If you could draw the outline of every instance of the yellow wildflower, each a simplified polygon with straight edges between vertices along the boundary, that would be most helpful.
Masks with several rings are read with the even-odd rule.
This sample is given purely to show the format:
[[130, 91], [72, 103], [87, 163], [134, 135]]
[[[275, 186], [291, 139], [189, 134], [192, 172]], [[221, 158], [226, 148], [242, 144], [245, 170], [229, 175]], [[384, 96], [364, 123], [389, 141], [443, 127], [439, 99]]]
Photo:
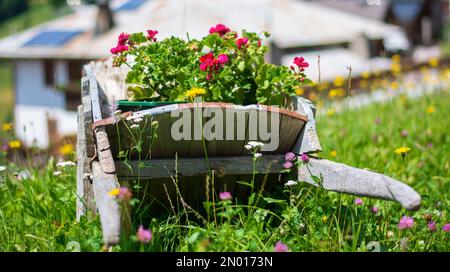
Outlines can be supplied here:
[[438, 82], [430, 75], [428, 74], [424, 76], [423, 79], [426, 83], [433, 84], [437, 84]]
[[330, 90], [328, 95], [329, 95], [330, 98], [339, 97], [341, 97], [345, 95], [345, 90], [341, 88], [338, 88]]
[[390, 84], [391, 89], [396, 90], [400, 87], [399, 86], [398, 82], [394, 81]]
[[201, 88], [193, 88], [188, 91], [187, 91], [185, 96], [190, 98], [195, 97], [200, 95], [204, 95], [206, 93], [205, 89]]
[[366, 89], [369, 87], [369, 82], [366, 80], [361, 80], [359, 84], [361, 88]]
[[11, 123], [6, 123], [4, 124], [3, 124], [2, 128], [4, 129], [2, 130], [8, 132], [12, 130], [13, 124]]
[[9, 142], [9, 147], [12, 149], [17, 149], [21, 148], [22, 145], [20, 141], [18, 140], [14, 140]]
[[435, 110], [434, 106], [429, 106], [428, 108], [427, 106], [426, 112], [429, 114], [431, 114], [435, 112]]
[[397, 54], [393, 55], [391, 58], [392, 62], [399, 63], [401, 60], [401, 56]]
[[321, 219], [323, 223], [326, 223], [328, 218], [327, 217], [326, 215], [323, 215]]
[[297, 88], [295, 91], [296, 95], [299, 96], [300, 96], [304, 94], [304, 89], [300, 88]]
[[330, 153], [330, 154], [332, 157], [336, 157], [337, 155], [337, 151], [336, 150], [332, 150]]
[[329, 109], [327, 112], [327, 116], [330, 117], [331, 117], [335, 114], [335, 110], [333, 109]]
[[445, 69], [443, 72], [443, 76], [446, 78], [450, 78], [450, 69], [446, 68], [448, 69]]
[[366, 71], [361, 74], [362, 78], [367, 79], [370, 77], [370, 73]]
[[308, 99], [314, 102], [318, 100], [318, 98], [317, 94], [316, 94], [312, 92], [309, 94], [309, 95]]
[[337, 87], [342, 87], [345, 83], [345, 79], [341, 76], [337, 76], [334, 80], [333, 84]]
[[74, 146], [71, 144], [65, 144], [59, 148], [59, 152], [63, 155], [67, 155], [71, 154], [74, 150]]
[[401, 72], [401, 68], [402, 69], [400, 64], [396, 63], [392, 63], [391, 67], [391, 71], [393, 74], [397, 74]]
[[439, 59], [437, 58], [430, 58], [428, 62], [428, 63], [431, 67], [435, 67], [439, 66]]
[[316, 106], [317, 110], [322, 109], [324, 105], [324, 101], [323, 100], [319, 100], [321, 101], [316, 102]]
[[115, 188], [111, 190], [108, 192], [109, 197], [110, 196], [117, 196], [119, 194], [120, 190], [119, 188]]
[[328, 89], [330, 84], [327, 82], [325, 82], [318, 85], [318, 90], [321, 91]]
[[396, 149], [395, 149], [394, 153], [395, 151], [395, 153], [403, 156], [411, 150], [411, 148], [407, 147], [400, 147]]
[[409, 81], [405, 83], [406, 88], [409, 90], [415, 88], [416, 85], [413, 81]]

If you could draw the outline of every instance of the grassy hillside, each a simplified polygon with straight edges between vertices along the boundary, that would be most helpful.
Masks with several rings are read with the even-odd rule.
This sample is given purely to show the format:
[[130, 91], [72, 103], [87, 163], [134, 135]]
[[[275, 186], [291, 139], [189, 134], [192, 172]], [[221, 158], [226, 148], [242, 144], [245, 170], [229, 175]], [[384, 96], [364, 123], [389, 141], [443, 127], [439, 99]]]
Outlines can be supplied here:
[[[215, 201], [216, 214], [209, 219], [199, 220], [197, 214], [180, 212], [148, 221], [147, 209], [136, 199], [130, 200], [135, 210], [141, 210], [134, 216], [135, 231], [141, 223], [153, 232], [153, 240], [147, 245], [136, 243], [136, 236], [125, 237], [119, 246], [114, 247], [114, 251], [132, 251], [139, 250], [162, 251], [272, 251], [279, 240], [292, 251], [369, 251], [379, 247], [379, 251], [449, 251], [450, 234], [441, 228], [450, 221], [449, 199], [450, 187], [450, 138], [447, 125], [450, 121], [450, 95], [449, 91], [416, 99], [398, 97], [387, 103], [368, 106], [357, 110], [347, 110], [333, 116], [318, 118], [318, 129], [324, 150], [321, 156], [343, 163], [380, 172], [409, 184], [421, 194], [423, 202], [419, 212], [408, 212], [397, 203], [365, 198], [357, 206], [356, 197], [323, 191], [301, 183], [290, 188], [279, 185], [278, 192], [261, 198], [258, 205], [236, 205], [230, 201]], [[98, 218], [90, 219], [84, 218], [79, 224], [75, 220], [75, 167], [58, 168], [51, 159], [46, 169], [20, 169], [13, 165], [7, 165], [5, 182], [0, 184], [0, 251], [98, 251], [102, 248], [100, 227]], [[410, 216], [414, 221], [412, 228], [400, 230], [398, 226], [402, 216]], [[399, 146], [406, 146], [411, 148], [405, 159], [393, 152]], [[14, 179], [12, 172], [22, 171], [23, 177]], [[429, 220], [435, 222], [435, 230], [430, 229]], [[379, 208], [377, 213], [373, 213], [373, 207]], [[140, 188], [133, 186], [134, 193]]]

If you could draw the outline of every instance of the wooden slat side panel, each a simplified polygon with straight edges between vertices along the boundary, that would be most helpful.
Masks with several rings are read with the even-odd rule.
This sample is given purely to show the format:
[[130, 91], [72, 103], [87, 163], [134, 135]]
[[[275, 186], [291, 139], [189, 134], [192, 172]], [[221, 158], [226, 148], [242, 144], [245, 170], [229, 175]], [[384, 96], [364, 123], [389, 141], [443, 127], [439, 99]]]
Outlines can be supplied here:
[[[189, 159], [180, 159], [176, 162], [172, 159], [155, 159], [147, 161], [141, 161], [142, 168], [140, 169], [141, 179], [154, 178], [161, 178], [175, 175], [175, 163], [178, 163], [178, 174], [180, 177], [187, 176], [192, 176], [210, 174], [209, 169], [204, 158], [193, 158]], [[214, 170], [217, 175], [249, 174], [253, 174], [253, 158], [250, 156], [241, 156], [237, 157], [213, 157], [209, 158], [211, 170]], [[257, 164], [257, 173], [278, 173], [283, 169], [282, 165], [284, 161], [284, 155], [263, 155]], [[132, 161], [130, 163], [132, 167], [132, 173], [124, 163], [120, 162], [116, 162], [119, 177], [133, 179], [133, 173], [137, 173], [139, 161]]]

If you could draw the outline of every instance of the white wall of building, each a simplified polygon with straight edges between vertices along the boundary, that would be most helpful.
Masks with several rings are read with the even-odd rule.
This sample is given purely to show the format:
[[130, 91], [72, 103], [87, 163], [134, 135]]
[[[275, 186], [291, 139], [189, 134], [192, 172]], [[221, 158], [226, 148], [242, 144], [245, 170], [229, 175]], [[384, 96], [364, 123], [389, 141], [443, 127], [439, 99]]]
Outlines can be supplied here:
[[65, 110], [65, 96], [62, 91], [56, 90], [56, 86], [65, 84], [68, 80], [67, 69], [67, 64], [63, 61], [57, 61], [54, 66], [55, 75], [55, 86], [47, 86], [45, 82], [45, 77], [44, 64], [42, 60], [17, 60], [15, 63], [15, 94], [16, 100], [14, 112], [15, 116], [15, 131], [18, 138], [28, 146], [35, 145], [41, 148], [48, 148], [49, 140], [47, 121], [48, 117], [56, 120], [59, 135], [76, 134], [76, 127], [77, 113]]

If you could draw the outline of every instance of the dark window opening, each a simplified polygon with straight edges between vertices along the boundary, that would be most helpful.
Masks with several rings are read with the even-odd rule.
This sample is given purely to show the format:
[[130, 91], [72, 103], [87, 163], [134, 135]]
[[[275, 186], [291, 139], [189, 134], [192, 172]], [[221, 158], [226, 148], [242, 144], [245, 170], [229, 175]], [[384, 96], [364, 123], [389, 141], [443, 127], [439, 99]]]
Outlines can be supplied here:
[[51, 86], [51, 87], [55, 86], [55, 71], [54, 62], [50, 60], [44, 60], [44, 67], [45, 81], [45, 85], [47, 86]]
[[69, 81], [65, 89], [66, 109], [70, 111], [76, 111], [79, 104], [81, 104], [81, 73], [82, 67], [86, 62], [75, 60], [71, 60], [67, 62], [68, 77]]

